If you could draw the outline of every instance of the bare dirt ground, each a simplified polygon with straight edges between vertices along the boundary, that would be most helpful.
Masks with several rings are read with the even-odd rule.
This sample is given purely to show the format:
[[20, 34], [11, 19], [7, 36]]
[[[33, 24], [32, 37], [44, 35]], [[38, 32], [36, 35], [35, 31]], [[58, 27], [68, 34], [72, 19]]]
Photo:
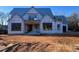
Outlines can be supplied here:
[[[79, 37], [72, 36], [68, 37], [70, 36], [34, 36], [20, 35], [0, 35], [0, 49], [1, 51], [12, 52], [68, 52], [79, 51]], [[6, 49], [7, 46], [11, 44], [14, 44], [17, 43], [16, 45], [12, 45]]]

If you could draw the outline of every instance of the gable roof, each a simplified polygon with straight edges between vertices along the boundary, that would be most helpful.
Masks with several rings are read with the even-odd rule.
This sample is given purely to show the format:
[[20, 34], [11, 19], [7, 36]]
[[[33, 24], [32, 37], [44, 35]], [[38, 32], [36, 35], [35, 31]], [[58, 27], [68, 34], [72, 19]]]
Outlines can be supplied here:
[[36, 8], [38, 12], [39, 10], [39, 13], [43, 15], [43, 16], [48, 15], [52, 17], [53, 17], [53, 15], [50, 8], [37, 8]]
[[36, 11], [37, 11], [43, 16], [49, 15], [47, 16], [49, 16], [56, 21], [61, 21], [65, 24], [67, 24], [67, 20], [65, 16], [61, 15], [55, 16], [54, 17], [50, 8], [38, 8], [33, 7], [29, 8], [14, 8], [10, 13], [12, 16], [13, 17], [16, 15], [20, 16], [23, 20], [23, 16], [32, 8], [36, 9]]
[[[17, 14], [22, 17], [30, 8], [14, 8], [10, 13], [12, 16], [16, 14]], [[43, 16], [47, 15], [46, 14], [52, 17], [53, 17], [53, 15], [50, 9], [51, 8], [34, 8]]]
[[57, 16], [54, 16], [56, 22], [57, 21], [62, 21], [64, 23], [62, 24], [67, 24], [67, 20], [65, 16], [61, 15]]
[[23, 16], [25, 12], [27, 12], [29, 8], [14, 8], [10, 13], [12, 16], [18, 14], [16, 15]]

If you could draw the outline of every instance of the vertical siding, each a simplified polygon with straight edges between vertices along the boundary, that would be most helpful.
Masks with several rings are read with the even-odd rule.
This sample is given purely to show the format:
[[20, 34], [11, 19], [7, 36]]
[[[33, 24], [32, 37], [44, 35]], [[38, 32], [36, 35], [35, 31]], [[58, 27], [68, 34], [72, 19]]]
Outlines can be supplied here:
[[[24, 32], [24, 22], [23, 21], [19, 16], [15, 15], [8, 23], [8, 34], [23, 34]], [[11, 23], [21, 23], [21, 31], [11, 31]]]
[[[47, 34], [56, 33], [63, 33], [63, 23], [61, 22], [55, 22], [54, 19], [50, 18], [52, 17], [46, 16], [42, 19], [42, 20], [40, 24], [40, 32], [43, 33], [49, 33]], [[52, 30], [47, 31], [43, 30], [43, 23], [52, 23]], [[57, 24], [60, 24], [60, 30], [57, 30]]]
[[[49, 33], [47, 34], [55, 33], [56, 32], [56, 28], [55, 24], [54, 19], [53, 20], [50, 16], [46, 16], [41, 20], [40, 27], [40, 32], [43, 33]], [[43, 29], [43, 23], [52, 23], [52, 30], [46, 31]]]
[[26, 13], [23, 17], [24, 20], [28, 20], [29, 19], [29, 15], [27, 14]]

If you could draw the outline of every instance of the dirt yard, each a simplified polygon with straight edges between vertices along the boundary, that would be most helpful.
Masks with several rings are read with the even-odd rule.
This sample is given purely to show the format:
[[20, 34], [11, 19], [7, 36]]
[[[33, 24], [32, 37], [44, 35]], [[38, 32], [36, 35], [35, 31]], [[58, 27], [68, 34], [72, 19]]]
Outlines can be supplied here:
[[79, 51], [79, 37], [72, 36], [68, 37], [70, 36], [34, 36], [20, 35], [0, 35], [0, 45], [1, 47], [0, 48], [8, 46], [8, 44], [12, 44], [13, 42], [13, 44], [18, 43], [18, 44], [14, 46], [7, 50], [5, 51], [10, 52], [8, 51], [17, 52], [27, 52], [25, 51], [30, 52], [32, 51], [33, 53], [34, 51], [37, 52], [53, 52], [51, 51], [55, 52], [59, 51], [57, 52], [66, 52]]

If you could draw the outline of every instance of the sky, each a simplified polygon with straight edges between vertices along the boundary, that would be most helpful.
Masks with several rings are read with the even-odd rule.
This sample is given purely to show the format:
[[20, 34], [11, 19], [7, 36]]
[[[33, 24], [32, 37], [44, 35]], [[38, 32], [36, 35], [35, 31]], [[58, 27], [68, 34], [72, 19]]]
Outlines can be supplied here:
[[[56, 15], [61, 15], [70, 16], [73, 12], [77, 12], [79, 15], [79, 6], [36, 6], [34, 7], [41, 8], [50, 8], [51, 9], [53, 14]], [[32, 6], [0, 6], [0, 12], [8, 13], [14, 8], [28, 8]]]

